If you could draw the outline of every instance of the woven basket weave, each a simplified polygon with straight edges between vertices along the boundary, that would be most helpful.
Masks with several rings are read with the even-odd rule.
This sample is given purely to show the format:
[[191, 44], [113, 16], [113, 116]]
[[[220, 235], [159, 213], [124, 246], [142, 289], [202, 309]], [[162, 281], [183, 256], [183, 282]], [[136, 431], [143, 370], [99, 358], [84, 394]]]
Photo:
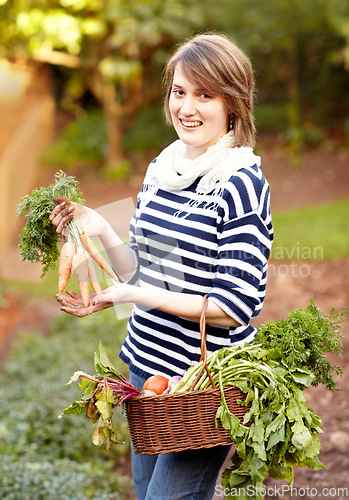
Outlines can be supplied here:
[[[207, 305], [207, 296], [205, 296], [203, 309], [200, 322], [201, 342], [201, 358], [204, 362], [202, 369], [191, 387], [191, 391], [155, 396], [136, 396], [126, 401], [126, 413], [131, 439], [135, 453], [148, 455], [182, 451], [189, 449], [209, 448], [214, 446], [232, 444], [228, 430], [224, 429], [220, 423], [216, 426], [215, 419], [217, 410], [221, 403], [221, 394], [219, 389], [215, 388], [203, 390], [195, 390], [196, 385], [205, 368], [214, 388], [215, 386], [206, 363], [207, 358], [205, 316]], [[224, 390], [225, 398], [230, 411], [241, 421], [251, 406], [242, 406], [238, 404], [237, 400], [245, 401], [246, 395], [237, 388], [228, 386]]]

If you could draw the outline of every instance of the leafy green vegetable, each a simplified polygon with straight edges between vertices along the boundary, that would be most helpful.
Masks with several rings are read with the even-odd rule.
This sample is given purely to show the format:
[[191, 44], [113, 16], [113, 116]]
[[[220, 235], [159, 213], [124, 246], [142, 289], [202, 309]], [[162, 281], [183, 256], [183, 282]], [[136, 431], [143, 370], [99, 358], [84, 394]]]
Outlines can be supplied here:
[[[245, 416], [242, 424], [238, 421], [231, 427], [231, 414], [228, 407], [223, 403], [218, 410], [216, 418], [224, 427], [230, 431], [230, 436], [237, 446], [233, 459], [233, 466], [225, 470], [222, 476], [222, 484], [228, 493], [227, 498], [232, 500], [241, 499], [262, 499], [263, 485], [267, 475], [276, 479], [283, 479], [292, 484], [294, 475], [294, 468], [307, 466], [316, 470], [324, 467], [317, 457], [320, 450], [319, 434], [322, 432], [320, 419], [311, 408], [307, 407], [303, 391], [314, 378], [309, 370], [307, 383], [303, 384], [295, 381], [291, 371], [280, 375], [277, 363], [267, 357], [264, 361], [270, 368], [273, 375], [270, 379], [262, 381], [260, 377], [256, 380], [254, 373], [248, 376], [250, 386], [245, 403], [251, 403], [251, 409]], [[239, 495], [235, 495], [234, 489], [238, 484]], [[236, 386], [241, 386], [237, 381]]]
[[[318, 459], [320, 444], [318, 435], [322, 432], [320, 419], [313, 410], [307, 407], [303, 390], [312, 384], [315, 375], [308, 369], [299, 367], [287, 368], [271, 357], [272, 349], [266, 349], [262, 343], [221, 349], [212, 353], [207, 360], [213, 382], [221, 389], [221, 404], [216, 413], [216, 421], [229, 431], [231, 439], [236, 443], [236, 451], [233, 457], [233, 466], [225, 470], [222, 476], [222, 484], [228, 494], [225, 498], [233, 500], [263, 500], [264, 479], [268, 476], [278, 479], [284, 479], [292, 484], [295, 466], [307, 466], [316, 470], [324, 467]], [[246, 399], [241, 405], [250, 405], [250, 409], [245, 415], [242, 423], [229, 409], [224, 396], [224, 387], [229, 385], [237, 387], [247, 394]], [[186, 373], [172, 393], [190, 389], [202, 366], [202, 361]], [[213, 386], [206, 372], [199, 380], [194, 389], [205, 389]]]
[[55, 267], [59, 254], [57, 246], [59, 236], [55, 228], [48, 217], [56, 205], [55, 197], [60, 196], [83, 205], [84, 200], [82, 199], [78, 181], [72, 176], [68, 176], [61, 170], [55, 174], [55, 183], [47, 187], [41, 187], [33, 190], [31, 194], [24, 197], [18, 205], [17, 210], [18, 217], [26, 217], [26, 224], [20, 235], [19, 244], [22, 260], [27, 260], [37, 262], [41, 262], [43, 267], [41, 277], [45, 275], [48, 270]]
[[105, 437], [107, 441], [106, 449], [109, 450], [112, 443], [120, 443], [116, 436], [113, 420], [114, 410], [120, 406], [129, 398], [141, 394], [141, 391], [128, 382], [124, 376], [119, 372], [110, 360], [101, 342], [99, 343], [99, 352], [94, 354], [94, 363], [97, 374], [93, 376], [87, 374], [81, 371], [76, 371], [66, 385], [80, 380], [79, 386], [83, 393], [82, 399], [75, 401], [63, 411], [59, 418], [65, 415], [69, 415], [86, 413], [86, 417], [92, 419], [97, 425], [92, 436], [92, 442], [97, 446], [102, 446]]
[[[311, 302], [307, 309], [297, 309], [291, 312], [287, 320], [272, 321], [260, 326], [255, 341], [249, 345], [221, 349], [209, 355], [207, 362], [214, 384], [221, 389], [221, 404], [216, 413], [216, 421], [229, 431], [232, 441], [236, 443], [236, 450], [232, 459], [233, 465], [223, 472], [222, 483], [226, 493], [225, 498], [232, 500], [263, 500], [264, 480], [268, 475], [275, 479], [283, 479], [293, 485], [294, 467], [307, 467], [317, 470], [325, 467], [318, 458], [320, 447], [321, 419], [306, 403], [303, 389], [323, 382], [328, 390], [338, 389], [332, 375], [332, 370], [341, 375], [341, 369], [331, 365], [324, 355], [328, 352], [339, 354], [343, 351], [338, 329], [342, 326], [346, 308], [341, 315], [332, 311], [330, 316], [325, 315]], [[223, 389], [228, 385], [233, 385], [248, 395], [242, 405], [250, 405], [250, 409], [245, 415], [242, 423], [230, 411], [226, 402]], [[172, 393], [190, 390], [204, 363], [201, 362], [188, 370]], [[210, 378], [204, 371], [194, 389], [204, 389], [212, 387]]]
[[332, 374], [342, 375], [342, 368], [332, 365], [325, 355], [327, 353], [342, 354], [342, 344], [340, 340], [342, 336], [339, 332], [348, 311], [346, 307], [342, 313], [335, 312], [332, 308], [330, 315], [326, 315], [311, 301], [306, 309], [296, 309], [291, 312], [286, 320], [271, 321], [259, 326], [255, 342], [262, 343], [264, 347], [270, 349], [270, 357], [281, 362], [287, 368], [304, 367], [310, 369], [315, 376], [312, 385], [324, 384], [329, 390], [339, 390]]

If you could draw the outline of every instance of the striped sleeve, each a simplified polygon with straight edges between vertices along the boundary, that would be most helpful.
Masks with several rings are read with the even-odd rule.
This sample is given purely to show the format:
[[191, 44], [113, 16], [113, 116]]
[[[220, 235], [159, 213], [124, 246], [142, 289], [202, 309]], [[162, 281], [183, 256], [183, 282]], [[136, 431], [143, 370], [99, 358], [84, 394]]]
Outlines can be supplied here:
[[252, 212], [224, 224], [221, 231], [215, 269], [215, 274], [209, 298], [216, 303], [229, 315], [243, 325], [247, 325], [249, 321], [261, 304], [260, 287], [266, 272], [267, 259], [270, 253], [270, 240], [268, 232], [258, 213]]
[[[265, 294], [267, 267], [267, 262], [270, 254], [273, 235], [270, 214], [269, 197], [269, 192], [265, 185], [261, 185], [254, 176], [255, 186], [250, 176], [247, 181], [241, 177], [246, 177], [243, 172], [240, 176], [236, 176], [234, 184], [230, 184], [228, 195], [224, 197], [227, 206], [218, 235], [218, 250], [215, 265], [215, 273], [209, 298], [242, 325], [247, 325], [252, 317], [256, 316], [261, 310]], [[244, 188], [238, 184], [243, 184]]]

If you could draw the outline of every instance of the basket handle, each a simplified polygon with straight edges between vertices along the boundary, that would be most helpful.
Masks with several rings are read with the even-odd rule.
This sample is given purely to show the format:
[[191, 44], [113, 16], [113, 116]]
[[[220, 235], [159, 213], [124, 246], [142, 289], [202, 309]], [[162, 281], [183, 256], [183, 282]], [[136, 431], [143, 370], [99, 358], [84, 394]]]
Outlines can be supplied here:
[[206, 294], [203, 298], [202, 313], [201, 311], [200, 322], [201, 346], [201, 354], [200, 361], [203, 361], [203, 365], [200, 370], [190, 390], [193, 391], [200, 378], [205, 368], [213, 388], [216, 389], [212, 376], [208, 368], [207, 363], [207, 358], [206, 335], [206, 312], [208, 305], [208, 295]]

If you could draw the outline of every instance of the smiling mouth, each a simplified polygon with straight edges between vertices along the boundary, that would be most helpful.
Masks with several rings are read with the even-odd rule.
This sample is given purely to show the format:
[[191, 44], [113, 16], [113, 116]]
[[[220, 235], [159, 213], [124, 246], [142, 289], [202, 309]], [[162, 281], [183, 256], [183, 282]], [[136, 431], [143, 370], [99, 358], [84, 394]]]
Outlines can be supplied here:
[[197, 128], [201, 126], [202, 124], [202, 122], [200, 121], [186, 121], [182, 119], [180, 119], [181, 124], [185, 127], [192, 128]]

